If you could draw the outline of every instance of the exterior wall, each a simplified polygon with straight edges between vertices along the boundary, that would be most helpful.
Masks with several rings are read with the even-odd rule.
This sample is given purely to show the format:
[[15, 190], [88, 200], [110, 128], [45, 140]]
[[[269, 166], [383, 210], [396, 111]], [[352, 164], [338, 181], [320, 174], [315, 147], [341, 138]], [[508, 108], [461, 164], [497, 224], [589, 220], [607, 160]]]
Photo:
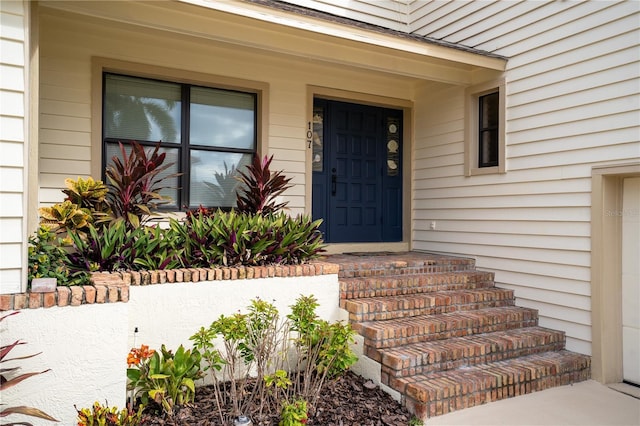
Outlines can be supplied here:
[[40, 137], [40, 199], [43, 204], [59, 202], [65, 178], [93, 174], [95, 178], [100, 171], [100, 158], [91, 152], [99, 151], [100, 135], [91, 128], [101, 118], [92, 112], [92, 105], [99, 97], [95, 94], [101, 87], [92, 85], [101, 78], [92, 73], [92, 58], [97, 57], [134, 63], [157, 75], [157, 67], [169, 68], [186, 76], [195, 73], [206, 76], [213, 83], [217, 76], [249, 80], [265, 84], [268, 88], [268, 101], [262, 106], [267, 112], [267, 123], [263, 133], [269, 136], [263, 141], [262, 152], [275, 155], [273, 166], [293, 178], [294, 187], [288, 190], [285, 197], [294, 215], [305, 210], [306, 176], [306, 160], [307, 86], [314, 85], [404, 99], [411, 99], [412, 79], [385, 77], [379, 74], [276, 54], [267, 54], [256, 50], [125, 25], [48, 10], [43, 5], [41, 17], [41, 114]]
[[[80, 408], [89, 407], [96, 401], [123, 408], [126, 400], [126, 357], [131, 347], [146, 344], [157, 350], [164, 342], [168, 349], [175, 349], [181, 344], [191, 349], [189, 338], [202, 327], [207, 327], [222, 314], [228, 315], [240, 310], [244, 312], [251, 299], [259, 297], [274, 304], [284, 318], [299, 295], [314, 295], [320, 304], [315, 313], [327, 321], [346, 320], [347, 314], [338, 307], [339, 293], [337, 273], [327, 275], [161, 284], [129, 287], [129, 302], [84, 304], [76, 306], [24, 309], [0, 323], [3, 344], [20, 339], [29, 343], [15, 349], [10, 355], [26, 355], [42, 352], [39, 356], [18, 362], [23, 372], [52, 370], [46, 373], [32, 377], [2, 392], [2, 403], [11, 406], [25, 405], [39, 408], [59, 420], [62, 425], [75, 425], [76, 414], [74, 404]], [[23, 416], [11, 415], [9, 421], [22, 420], [44, 425], [50, 423]], [[0, 312], [0, 316], [11, 312]]]
[[28, 103], [25, 95], [28, 84], [28, 4], [21, 1], [1, 1], [0, 6], [0, 190], [0, 293], [21, 292], [24, 273], [26, 248], [25, 236], [26, 221], [25, 217], [26, 203], [26, 169], [28, 115], [26, 114]]
[[[507, 56], [507, 105], [506, 174], [463, 177], [464, 145], [463, 88], [434, 84], [424, 86], [416, 104], [416, 131], [413, 245], [414, 249], [444, 251], [477, 257], [477, 266], [495, 271], [497, 285], [515, 290], [518, 305], [540, 309], [541, 325], [566, 330], [568, 338], [568, 349], [591, 354], [591, 177], [592, 167], [640, 161], [638, 83], [640, 58], [638, 21], [640, 5], [636, 2], [588, 2], [574, 3], [555, 2], [543, 4], [546, 11], [532, 10], [529, 17], [538, 19], [535, 25], [506, 29], [510, 24], [499, 25], [498, 16], [466, 29], [476, 34], [472, 46]], [[481, 28], [487, 25], [501, 30], [482, 32]], [[436, 221], [436, 230], [430, 230], [431, 221]]]

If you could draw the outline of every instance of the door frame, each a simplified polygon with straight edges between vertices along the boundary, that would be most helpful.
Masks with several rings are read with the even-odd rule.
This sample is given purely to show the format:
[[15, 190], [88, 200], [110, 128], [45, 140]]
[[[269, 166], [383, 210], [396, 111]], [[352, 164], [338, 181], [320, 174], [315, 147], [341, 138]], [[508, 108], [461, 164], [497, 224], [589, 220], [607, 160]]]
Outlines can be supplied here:
[[627, 163], [623, 164], [598, 166], [592, 168], [591, 217], [591, 264], [592, 336], [592, 378], [604, 384], [617, 383], [623, 381], [622, 300], [622, 216], [622, 194], [624, 178], [640, 176], [640, 163]]
[[[412, 118], [413, 102], [408, 100], [368, 94], [318, 86], [307, 85], [306, 129], [311, 129], [313, 113], [314, 98], [318, 97], [324, 99], [402, 110], [403, 114], [403, 157], [402, 184], [403, 190], [402, 221], [403, 229], [401, 242], [384, 243], [384, 251], [407, 251], [411, 249], [410, 237], [411, 233], [410, 227], [411, 221], [412, 166], [411, 157], [413, 149], [413, 122]], [[309, 142], [310, 137], [307, 133], [307, 139], [305, 162], [305, 212], [310, 215], [312, 211], [312, 149]], [[327, 250], [328, 254], [350, 251], [379, 251], [381, 247], [380, 243], [335, 243], [328, 245]]]

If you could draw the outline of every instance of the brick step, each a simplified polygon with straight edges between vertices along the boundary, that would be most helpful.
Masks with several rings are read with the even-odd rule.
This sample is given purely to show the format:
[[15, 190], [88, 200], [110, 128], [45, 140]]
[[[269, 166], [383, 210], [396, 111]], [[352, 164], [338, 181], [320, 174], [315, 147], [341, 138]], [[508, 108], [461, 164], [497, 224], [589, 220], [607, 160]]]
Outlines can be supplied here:
[[349, 312], [349, 320], [356, 322], [379, 320], [385, 320], [412, 316], [441, 314], [459, 311], [475, 310], [489, 307], [512, 306], [516, 304], [513, 291], [494, 287], [469, 290], [451, 291], [442, 291], [435, 293], [421, 293], [397, 296], [363, 298], [346, 300], [341, 301], [340, 306]]
[[530, 327], [449, 339], [441, 341], [425, 342], [394, 348], [380, 350], [382, 369], [382, 383], [389, 385], [389, 378], [404, 377], [417, 374], [422, 374], [449, 370], [467, 366], [510, 359], [542, 352], [563, 350], [565, 343], [565, 332], [535, 326]]
[[397, 275], [387, 275], [367, 277], [343, 278], [339, 279], [341, 300], [346, 299], [427, 293], [442, 291], [484, 288], [494, 287], [494, 274], [489, 272], [473, 271], [455, 271], [442, 273], [424, 274], [409, 273]]
[[590, 379], [590, 356], [565, 351], [535, 354], [515, 359], [484, 364], [436, 373], [392, 379], [392, 387], [405, 395], [405, 402], [408, 409], [421, 418], [431, 417], [474, 406], [506, 398], [538, 391], [556, 386], [564, 385]]
[[384, 255], [375, 255], [366, 253], [330, 255], [330, 262], [340, 264], [339, 278], [365, 277], [404, 274], [425, 274], [473, 270], [475, 269], [475, 259], [454, 257], [434, 254], [411, 252], [403, 252], [399, 253], [388, 253]]
[[388, 348], [421, 342], [506, 330], [537, 325], [538, 315], [537, 311], [533, 309], [516, 307], [498, 307], [478, 310], [395, 319], [384, 321], [372, 321], [352, 324], [353, 328], [364, 337], [365, 354], [380, 363], [380, 356], [375, 349]]

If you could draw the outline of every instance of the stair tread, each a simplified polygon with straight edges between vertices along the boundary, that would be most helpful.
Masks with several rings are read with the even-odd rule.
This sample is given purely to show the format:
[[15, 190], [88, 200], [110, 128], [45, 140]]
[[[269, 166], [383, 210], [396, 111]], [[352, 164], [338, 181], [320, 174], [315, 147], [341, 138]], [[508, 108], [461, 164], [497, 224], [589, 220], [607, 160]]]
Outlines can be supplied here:
[[433, 390], [449, 388], [459, 382], [465, 383], [460, 392], [481, 390], [483, 388], [494, 388], [498, 386], [507, 385], [529, 381], [538, 378], [553, 375], [561, 374], [590, 367], [590, 356], [580, 354], [565, 350], [526, 355], [517, 358], [470, 366], [462, 367], [452, 370], [435, 372], [426, 374], [420, 374], [409, 377], [396, 379], [396, 383], [403, 383], [407, 385], [406, 393], [416, 395], [411, 389], [429, 389]]
[[424, 293], [416, 293], [388, 296], [371, 297], [343, 300], [340, 306], [350, 313], [349, 320], [358, 321], [372, 321], [406, 317], [413, 317], [423, 315], [436, 315], [442, 313], [466, 310], [476, 310], [489, 307], [506, 306], [511, 306], [515, 304], [514, 290], [495, 288], [489, 288], [454, 290]]
[[407, 347], [388, 348], [379, 350], [385, 355], [391, 356], [397, 353], [404, 357], [409, 356], [422, 356], [425, 352], [432, 351], [442, 351], [470, 343], [491, 344], [501, 341], [518, 339], [528, 337], [541, 337], [554, 334], [564, 335], [563, 331], [554, 330], [539, 326], [528, 327], [495, 332], [478, 334], [474, 335], [450, 338], [442, 340], [416, 343], [410, 345], [411, 354], [407, 354]]
[[436, 278], [451, 275], [463, 276], [466, 275], [478, 275], [489, 276], [493, 273], [486, 271], [482, 271], [471, 269], [467, 270], [441, 271], [427, 273], [415, 272], [403, 272], [395, 274], [376, 275], [375, 274], [364, 276], [340, 277], [338, 280], [348, 282], [352, 281], [375, 280], [390, 280], [403, 278], [422, 277], [432, 277]]
[[462, 310], [449, 313], [429, 315], [423, 315], [386, 320], [376, 320], [353, 324], [354, 329], [365, 337], [365, 348], [375, 348], [379, 349], [416, 343], [428, 340], [439, 340], [450, 338], [537, 325], [537, 310], [512, 306], [485, 308], [475, 310]]
[[431, 294], [441, 291], [481, 288], [496, 288], [493, 279], [493, 274], [488, 272], [465, 271], [461, 272], [423, 273], [413, 273], [389, 275], [377, 275], [347, 278], [340, 278], [339, 283], [342, 300], [350, 300], [369, 297], [378, 297], [408, 294], [427, 293]]
[[489, 294], [493, 293], [508, 294], [513, 294], [513, 290], [494, 287], [495, 288], [482, 288], [458, 290], [443, 290], [431, 293], [419, 293], [396, 295], [369, 297], [358, 298], [349, 300], [348, 303], [355, 304], [365, 304], [378, 303], [382, 304], [386, 301], [392, 301], [413, 300], [460, 295], [471, 294]]
[[474, 319], [480, 317], [485, 317], [502, 313], [518, 313], [527, 312], [537, 314], [537, 310], [529, 308], [514, 306], [507, 306], [505, 307], [485, 308], [480, 310], [468, 311], [461, 311], [432, 315], [426, 315], [414, 317], [408, 317], [385, 320], [381, 320], [367, 321], [359, 323], [360, 327], [367, 328], [382, 329], [395, 328], [414, 327], [420, 323], [439, 322], [443, 322], [453, 318], [461, 317]]
[[391, 376], [396, 377], [438, 370], [450, 370], [465, 365], [474, 365], [490, 361], [505, 360], [534, 353], [564, 349], [565, 333], [538, 326], [527, 327], [440, 340], [416, 343], [392, 348], [379, 349], [381, 361], [385, 371]]

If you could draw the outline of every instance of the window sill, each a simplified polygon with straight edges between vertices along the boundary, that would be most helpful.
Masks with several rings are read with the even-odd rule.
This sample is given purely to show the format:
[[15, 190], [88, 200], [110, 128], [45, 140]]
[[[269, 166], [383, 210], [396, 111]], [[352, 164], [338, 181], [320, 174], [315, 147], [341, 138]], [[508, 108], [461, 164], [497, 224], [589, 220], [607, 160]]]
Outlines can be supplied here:
[[503, 174], [507, 173], [506, 172], [505, 168], [500, 166], [492, 166], [494, 167], [475, 168], [471, 168], [466, 171], [466, 175], [467, 177], [480, 175]]

